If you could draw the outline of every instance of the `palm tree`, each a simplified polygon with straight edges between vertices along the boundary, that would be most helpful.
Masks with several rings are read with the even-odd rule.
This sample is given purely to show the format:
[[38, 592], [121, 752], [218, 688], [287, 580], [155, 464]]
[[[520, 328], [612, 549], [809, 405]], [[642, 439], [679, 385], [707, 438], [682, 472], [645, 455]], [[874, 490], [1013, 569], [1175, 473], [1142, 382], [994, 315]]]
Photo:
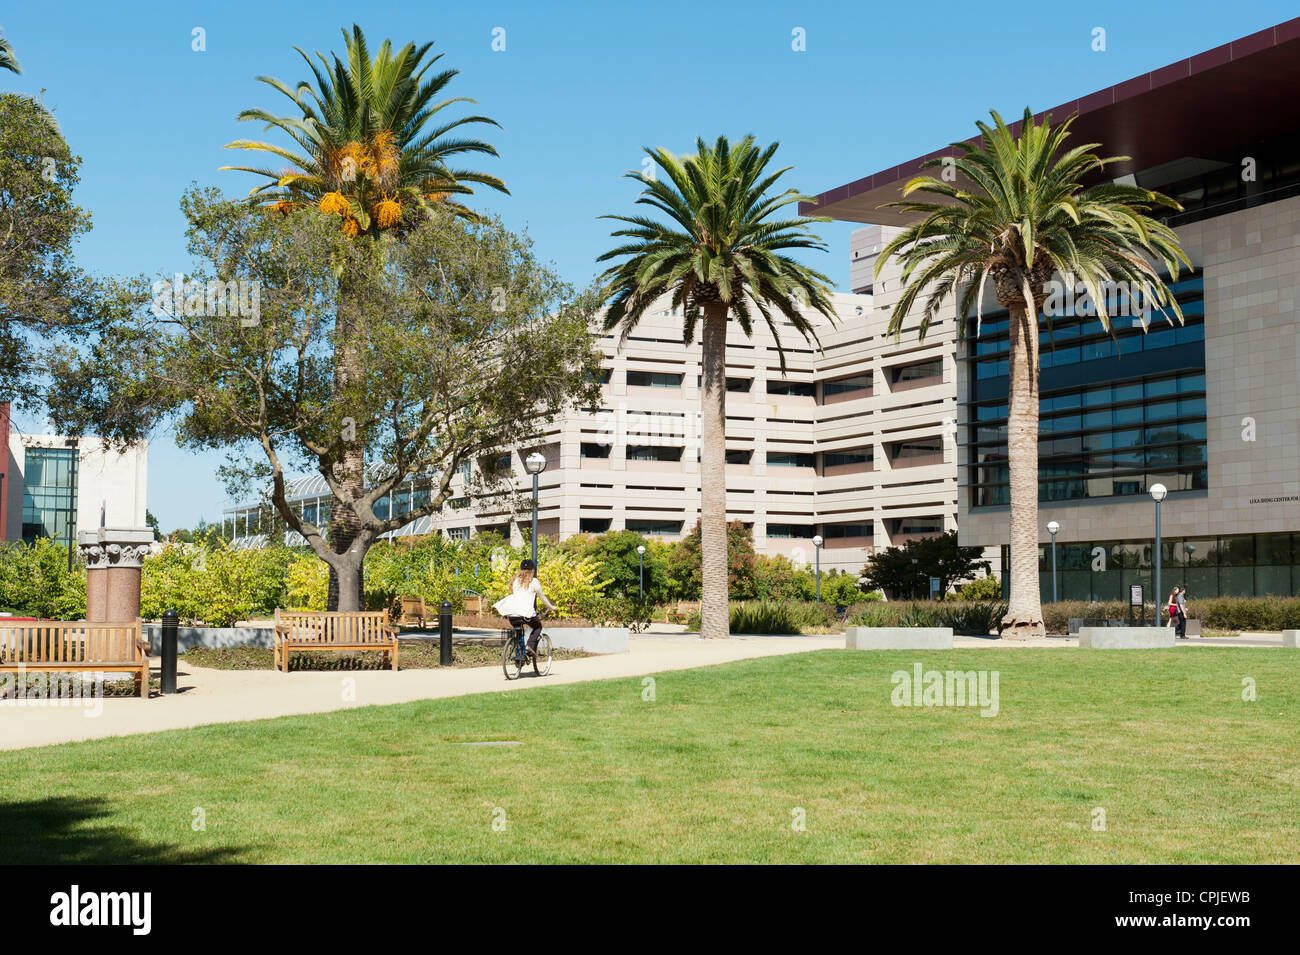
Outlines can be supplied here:
[[316, 87], [305, 81], [292, 88], [272, 77], [257, 77], [293, 101], [300, 115], [278, 116], [264, 109], [244, 109], [238, 120], [259, 121], [288, 135], [302, 151], [298, 153], [263, 141], [237, 140], [226, 146], [270, 153], [292, 164], [289, 170], [235, 166], [221, 168], [250, 172], [268, 179], [249, 194], [285, 213], [313, 204], [324, 214], [340, 216], [340, 227], [349, 235], [377, 236], [380, 231], [399, 227], [411, 206], [431, 214], [435, 207], [446, 207], [461, 215], [473, 215], [451, 197], [472, 193], [471, 182], [508, 193], [501, 180], [477, 171], [449, 168], [447, 160], [464, 152], [497, 155], [495, 148], [482, 140], [448, 136], [461, 126], [476, 124], [500, 125], [486, 116], [467, 116], [427, 128], [443, 109], [457, 102], [474, 102], [464, 96], [435, 101], [458, 71], [448, 70], [425, 76], [442, 55], [423, 61], [433, 44], [408, 44], [395, 54], [386, 39], [372, 61], [362, 29], [354, 24], [351, 35], [344, 31], [347, 62], [334, 55], [332, 64], [317, 50], [322, 70], [300, 48], [295, 48], [314, 75]]
[[[684, 343], [691, 345], [701, 324], [703, 393], [701, 447], [702, 637], [725, 637], [729, 635], [725, 460], [726, 337], [732, 319], [747, 336], [752, 334], [755, 309], [781, 348], [778, 323], [783, 315], [807, 341], [817, 336], [801, 307], [810, 307], [834, 322], [828, 278], [780, 253], [789, 249], [826, 249], [811, 233], [807, 224], [826, 218], [769, 218], [787, 205], [811, 198], [791, 189], [769, 194], [773, 185], [790, 167], [769, 171], [767, 167], [779, 144], [760, 150], [749, 135], [733, 146], [722, 136], [711, 146], [697, 138], [697, 153], [680, 158], [663, 149], [644, 150], [666, 174], [666, 181], [631, 170], [625, 176], [644, 181], [638, 204], [649, 206], [668, 216], [669, 224], [641, 216], [605, 216], [627, 224], [611, 234], [631, 240], [599, 257], [598, 262], [627, 256], [602, 274], [607, 304], [605, 330], [620, 329], [622, 343], [661, 296], [670, 294], [673, 307], [684, 309]], [[785, 353], [780, 350], [781, 368], [785, 370]]]
[[[491, 144], [455, 133], [460, 127], [476, 124], [500, 125], [484, 115], [445, 120], [441, 112], [457, 102], [474, 102], [463, 97], [439, 99], [457, 70], [430, 71], [441, 55], [425, 59], [432, 45], [407, 44], [395, 53], [386, 39], [372, 59], [361, 27], [354, 25], [351, 34], [343, 30], [347, 59], [315, 53], [318, 64], [298, 47], [316, 82], [301, 81], [294, 88], [272, 77], [257, 77], [292, 101], [297, 112], [283, 117], [262, 109], [243, 110], [240, 121], [259, 121], [288, 135], [299, 151], [260, 141], [236, 140], [226, 147], [270, 153], [291, 164], [287, 169], [229, 166], [224, 168], [254, 173], [268, 180], [250, 191], [251, 200], [286, 215], [303, 212], [337, 217], [343, 234], [370, 245], [371, 260], [378, 269], [385, 243], [399, 240], [404, 230], [422, 217], [444, 213], [473, 219], [474, 214], [453, 197], [471, 194], [473, 183], [508, 193], [497, 177], [448, 165], [452, 158], [467, 153], [498, 155]], [[366, 479], [362, 440], [344, 428], [338, 439], [342, 452], [332, 474], [343, 491], [330, 510], [329, 543], [334, 553], [345, 554], [359, 535], [360, 520], [348, 501], [362, 496]], [[354, 293], [359, 277], [341, 273], [334, 336], [335, 393], [343, 396], [360, 378], [365, 342]], [[364, 597], [361, 575], [341, 589], [336, 568], [330, 567], [330, 608], [360, 610]]]
[[5, 69], [17, 74], [21, 74], [22, 70], [13, 52], [12, 46], [0, 32], [0, 69]]
[[[1130, 297], [1154, 303], [1169, 320], [1183, 321], [1180, 308], [1155, 265], [1156, 259], [1174, 279], [1190, 263], [1173, 230], [1148, 215], [1158, 208], [1181, 209], [1172, 199], [1134, 185], [1106, 182], [1085, 188], [1083, 182], [1100, 178], [1107, 164], [1127, 161], [1128, 157], [1100, 158], [1091, 151], [1100, 144], [1085, 144], [1063, 151], [1072, 120], [1053, 126], [1049, 114], [1040, 125], [1026, 108], [1018, 136], [993, 112], [993, 126], [979, 121], [980, 143], [954, 143], [962, 155], [931, 160], [925, 166], [952, 165], [954, 182], [921, 175], [905, 184], [902, 201], [886, 204], [923, 217], [891, 240], [877, 259], [876, 275], [891, 255], [902, 262], [904, 289], [891, 313], [890, 331], [897, 336], [919, 295], [927, 294], [919, 334], [922, 338], [945, 299], [955, 296], [960, 336], [973, 311], [978, 325], [983, 292], [991, 279], [997, 302], [1009, 311], [1009, 410], [1007, 430], [1010, 479], [1010, 598], [1003, 636], [1024, 638], [1044, 634], [1038, 575], [1038, 495], [1039, 351], [1040, 329], [1051, 333], [1051, 317], [1039, 316], [1053, 289], [1053, 277], [1059, 274], [1070, 289], [1083, 282], [1105, 330], [1112, 330], [1102, 286], [1126, 288]], [[938, 197], [938, 202], [908, 200], [917, 191]]]

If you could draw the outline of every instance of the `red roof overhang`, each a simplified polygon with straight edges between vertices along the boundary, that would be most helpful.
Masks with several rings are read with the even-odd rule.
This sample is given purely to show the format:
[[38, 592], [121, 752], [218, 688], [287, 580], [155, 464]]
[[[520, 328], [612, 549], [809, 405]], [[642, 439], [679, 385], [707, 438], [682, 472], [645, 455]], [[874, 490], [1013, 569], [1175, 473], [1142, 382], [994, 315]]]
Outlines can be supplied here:
[[[1231, 154], [1248, 157], [1252, 145], [1297, 129], [1300, 107], [1300, 17], [1081, 98], [1035, 114], [1036, 121], [1050, 113], [1056, 121], [1075, 115], [1070, 143], [1100, 142], [1102, 156], [1130, 156], [1132, 161], [1107, 166], [1108, 174], [1118, 177], [1184, 158]], [[921, 170], [925, 160], [959, 153], [949, 146], [818, 195], [816, 203], [800, 203], [801, 214], [826, 215], [834, 219], [886, 225], [904, 225], [912, 218], [895, 209], [879, 209], [880, 204], [899, 199], [902, 186], [917, 173], [937, 174], [937, 169]], [[1018, 133], [1019, 121], [1011, 126]]]

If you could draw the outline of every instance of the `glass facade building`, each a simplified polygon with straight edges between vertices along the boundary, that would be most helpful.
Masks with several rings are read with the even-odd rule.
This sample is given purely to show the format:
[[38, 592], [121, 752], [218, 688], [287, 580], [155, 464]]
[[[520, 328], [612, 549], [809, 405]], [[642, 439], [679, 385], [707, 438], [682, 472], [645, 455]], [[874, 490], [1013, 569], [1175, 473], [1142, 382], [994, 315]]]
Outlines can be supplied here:
[[78, 454], [74, 448], [33, 448], [27, 448], [23, 489], [22, 540], [29, 544], [39, 538], [51, 538], [66, 544], [75, 538], [78, 488]]
[[[1156, 312], [1149, 317], [1149, 331], [1134, 317], [1115, 318], [1109, 333], [1095, 316], [1077, 315], [1073, 304], [1040, 335], [1040, 383], [1039, 500], [1056, 501], [1144, 494], [1152, 483], [1162, 483], [1172, 491], [1207, 487], [1203, 277], [1198, 274], [1171, 284], [1184, 315], [1183, 325], [1172, 325]], [[977, 338], [975, 321], [968, 321], [965, 361], [970, 364], [966, 483], [970, 508], [1009, 504], [1007, 452], [1008, 314], [1003, 310], [986, 315]]]
[[[1174, 585], [1186, 586], [1189, 600], [1220, 596], [1288, 596], [1300, 594], [1300, 533], [1278, 533], [1168, 540], [1162, 540], [1161, 577], [1162, 599]], [[1060, 600], [1128, 601], [1130, 585], [1141, 584], [1147, 599], [1152, 600], [1154, 541], [1058, 542], [1056, 551], [1058, 592]], [[1041, 592], [1045, 601], [1052, 599], [1051, 545], [1039, 547]], [[1009, 579], [1009, 547], [1002, 545], [1003, 581]]]

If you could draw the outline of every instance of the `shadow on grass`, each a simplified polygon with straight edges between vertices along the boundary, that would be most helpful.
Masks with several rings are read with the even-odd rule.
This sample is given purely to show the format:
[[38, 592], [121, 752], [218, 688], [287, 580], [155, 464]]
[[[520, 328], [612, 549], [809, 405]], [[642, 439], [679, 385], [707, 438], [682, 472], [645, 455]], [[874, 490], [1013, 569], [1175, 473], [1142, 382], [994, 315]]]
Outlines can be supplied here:
[[7, 864], [226, 864], [239, 862], [243, 850], [227, 848], [186, 849], [178, 846], [142, 841], [132, 829], [108, 821], [112, 815], [111, 805], [102, 798], [48, 798], [40, 800], [0, 803], [0, 858]]

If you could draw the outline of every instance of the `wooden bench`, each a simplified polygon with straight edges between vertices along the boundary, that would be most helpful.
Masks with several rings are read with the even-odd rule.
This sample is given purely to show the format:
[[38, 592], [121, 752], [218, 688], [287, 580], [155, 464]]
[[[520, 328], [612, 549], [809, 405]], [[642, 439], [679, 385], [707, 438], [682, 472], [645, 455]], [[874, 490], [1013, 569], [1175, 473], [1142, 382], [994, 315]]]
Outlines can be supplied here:
[[126, 672], [134, 674], [138, 696], [147, 700], [149, 689], [149, 644], [143, 637], [141, 619], [130, 622], [44, 621], [10, 621], [0, 618], [0, 672], [23, 672], [38, 671], [79, 673]]
[[401, 597], [400, 602], [400, 613], [398, 623], [400, 627], [417, 626], [423, 629], [426, 625], [427, 612], [423, 598], [417, 597]]
[[287, 674], [292, 651], [331, 651], [335, 652], [380, 651], [384, 652], [384, 664], [394, 670], [398, 669], [398, 627], [390, 623], [388, 611], [364, 612], [290, 612], [277, 609], [275, 618], [274, 649], [274, 666]]

